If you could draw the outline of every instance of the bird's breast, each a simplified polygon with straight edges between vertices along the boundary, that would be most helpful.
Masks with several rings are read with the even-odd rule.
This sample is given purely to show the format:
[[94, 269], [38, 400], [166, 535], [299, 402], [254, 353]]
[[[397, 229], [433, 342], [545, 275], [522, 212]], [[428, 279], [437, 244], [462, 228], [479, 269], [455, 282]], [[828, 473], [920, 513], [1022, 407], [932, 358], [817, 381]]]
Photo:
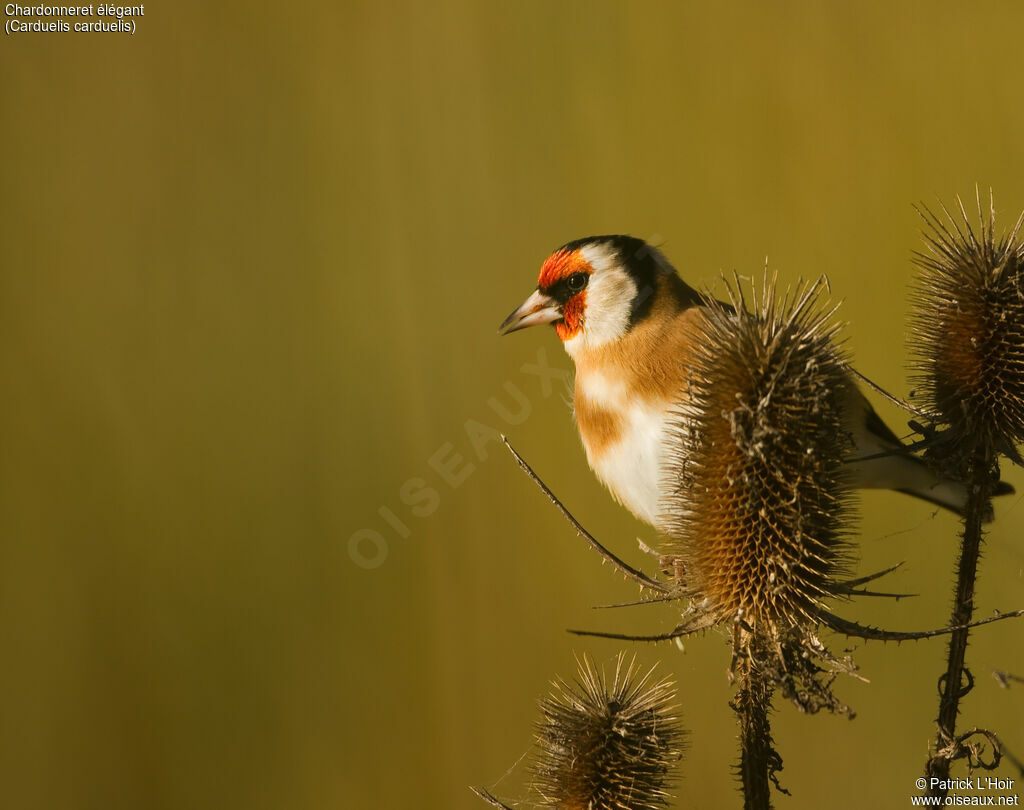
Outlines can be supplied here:
[[590, 466], [616, 499], [642, 520], [656, 527], [661, 509], [662, 473], [667, 434], [670, 422], [669, 403], [661, 399], [639, 396], [601, 374], [589, 374], [577, 378], [574, 407], [577, 423]]

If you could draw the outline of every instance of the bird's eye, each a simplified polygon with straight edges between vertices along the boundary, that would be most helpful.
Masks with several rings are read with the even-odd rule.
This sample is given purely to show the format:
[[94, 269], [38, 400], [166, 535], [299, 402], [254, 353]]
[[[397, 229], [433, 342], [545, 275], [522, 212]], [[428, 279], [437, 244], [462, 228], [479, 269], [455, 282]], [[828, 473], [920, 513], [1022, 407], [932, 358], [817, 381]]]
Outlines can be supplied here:
[[566, 281], [569, 290], [574, 293], [577, 293], [583, 290], [587, 285], [589, 278], [588, 274], [583, 272], [577, 272], [569, 275]]

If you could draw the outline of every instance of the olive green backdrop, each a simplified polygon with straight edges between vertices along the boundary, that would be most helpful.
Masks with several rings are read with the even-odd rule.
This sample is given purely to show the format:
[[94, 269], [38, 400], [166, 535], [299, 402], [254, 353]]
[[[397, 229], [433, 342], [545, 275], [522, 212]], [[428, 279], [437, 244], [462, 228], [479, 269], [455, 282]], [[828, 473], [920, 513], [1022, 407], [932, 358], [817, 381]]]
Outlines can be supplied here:
[[[591, 609], [636, 598], [636, 591], [589, 552], [493, 439], [506, 431], [581, 520], [631, 561], [651, 567], [634, 540], [656, 538], [609, 499], [586, 467], [561, 381], [531, 367], [571, 368], [551, 329], [497, 338], [496, 326], [532, 289], [540, 262], [559, 243], [591, 233], [626, 232], [657, 241], [692, 284], [711, 284], [721, 272], [759, 273], [767, 257], [785, 283], [827, 272], [859, 367], [885, 386], [906, 393], [906, 291], [920, 224], [911, 206], [993, 186], [1004, 226], [1024, 207], [1024, 108], [1021, 103], [1019, 3], [719, 4], [453, 1], [427, 4], [149, 4], [135, 34], [15, 34], [0, 44], [3, 102], [0, 112], [0, 641], [0, 805], [12, 808], [477, 808], [469, 783], [521, 798], [536, 698], [584, 652], [607, 663], [622, 645], [568, 636], [567, 627], [653, 632], [673, 626], [670, 608]], [[836, 650], [852, 647], [870, 683], [836, 682], [858, 718], [805, 717], [780, 700], [773, 724], [785, 765], [779, 808], [907, 807], [931, 740], [944, 641], [867, 646], [832, 637]], [[919, 598], [838, 606], [845, 617], [901, 629], [941, 626], [948, 615], [957, 520], [897, 494], [863, 495], [861, 572], [907, 561], [885, 584]], [[676, 676], [692, 746], [681, 768], [683, 806], [738, 807], [726, 638], [715, 632], [676, 647], [628, 647]], [[1024, 674], [1024, 625], [1007, 623], [978, 630], [968, 656], [978, 685], [964, 704], [962, 726], [991, 725], [1024, 757], [1024, 686], [1000, 689], [993, 668]], [[1024, 606], [1024, 507], [1015, 496], [1000, 502], [981, 569], [979, 613]], [[885, 417], [902, 431], [906, 418], [881, 404]], [[1024, 474], [1005, 473], [1024, 492]]]

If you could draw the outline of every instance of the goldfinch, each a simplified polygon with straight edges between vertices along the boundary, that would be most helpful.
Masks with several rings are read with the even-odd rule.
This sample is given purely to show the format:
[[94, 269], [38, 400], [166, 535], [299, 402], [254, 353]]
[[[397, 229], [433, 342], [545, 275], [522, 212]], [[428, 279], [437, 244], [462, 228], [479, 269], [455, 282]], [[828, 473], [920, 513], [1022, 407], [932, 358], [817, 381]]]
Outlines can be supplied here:
[[[698, 336], [705, 306], [699, 293], [685, 283], [659, 250], [636, 238], [620, 235], [586, 237], [563, 245], [543, 261], [536, 290], [501, 324], [499, 335], [541, 324], [552, 324], [575, 366], [574, 416], [590, 467], [618, 501], [641, 520], [664, 532], [673, 489], [663, 472], [679, 433], [672, 428], [678, 404], [687, 396], [688, 360]], [[888, 488], [912, 495], [959, 513], [966, 503], [966, 489], [959, 483], [939, 477], [921, 461], [908, 453], [851, 380], [846, 395], [845, 420], [856, 447], [856, 459], [850, 462], [852, 483], [858, 488]], [[997, 494], [1013, 490], [1001, 484]]]

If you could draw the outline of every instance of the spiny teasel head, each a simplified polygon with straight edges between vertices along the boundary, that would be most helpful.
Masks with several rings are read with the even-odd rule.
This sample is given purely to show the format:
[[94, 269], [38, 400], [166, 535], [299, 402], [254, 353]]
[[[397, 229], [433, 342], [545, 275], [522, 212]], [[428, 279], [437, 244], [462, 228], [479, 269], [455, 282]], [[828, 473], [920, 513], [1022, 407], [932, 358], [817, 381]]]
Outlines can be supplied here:
[[672, 769], [682, 755], [684, 735], [674, 706], [674, 686], [668, 679], [653, 680], [654, 668], [640, 675], [634, 658], [627, 666], [623, 653], [618, 654], [612, 684], [586, 657], [580, 662], [578, 681], [574, 687], [558, 679], [551, 695], [539, 702], [543, 717], [536, 730], [538, 752], [531, 766], [534, 788], [541, 798], [542, 806], [571, 810], [654, 810], [668, 805]]
[[938, 456], [956, 465], [986, 447], [986, 454], [1002, 452], [1015, 456], [1015, 446], [1024, 440], [1024, 244], [1018, 241], [1024, 213], [1009, 234], [996, 237], [994, 202], [990, 192], [987, 217], [978, 192], [978, 230], [971, 223], [961, 201], [957, 198], [961, 223], [943, 206], [944, 222], [925, 207], [920, 211], [927, 225], [925, 235], [926, 252], [916, 254], [915, 262], [921, 270], [913, 290], [912, 347], [919, 395], [927, 408], [935, 413], [941, 435]]
[[678, 451], [665, 470], [678, 489], [667, 516], [669, 556], [680, 560], [685, 592], [718, 621], [735, 620], [776, 637], [787, 628], [814, 619], [849, 560], [848, 533], [850, 488], [843, 465], [852, 452], [852, 438], [844, 425], [844, 408], [853, 386], [835, 339], [840, 326], [819, 303], [822, 280], [777, 299], [774, 279], [765, 275], [760, 296], [755, 291], [749, 312], [737, 277], [729, 288], [730, 306], [708, 299], [691, 374], [687, 400], [677, 406]]

